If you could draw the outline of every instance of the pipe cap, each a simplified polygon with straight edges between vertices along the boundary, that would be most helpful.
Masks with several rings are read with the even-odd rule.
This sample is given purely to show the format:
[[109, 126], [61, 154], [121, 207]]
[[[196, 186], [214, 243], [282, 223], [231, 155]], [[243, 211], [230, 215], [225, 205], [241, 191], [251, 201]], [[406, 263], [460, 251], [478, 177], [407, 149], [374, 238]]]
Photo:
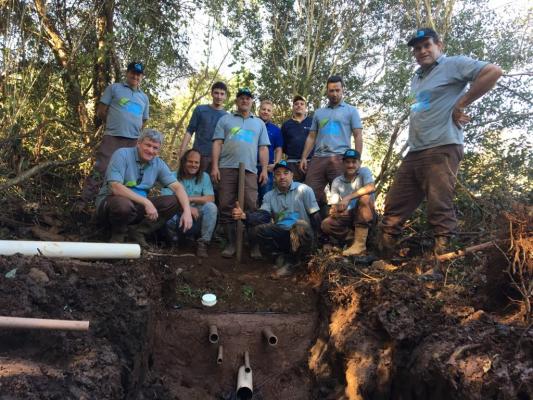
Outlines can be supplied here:
[[211, 307], [215, 305], [217, 303], [217, 299], [215, 294], [207, 293], [202, 296], [202, 300], [201, 301], [203, 305], [207, 307]]

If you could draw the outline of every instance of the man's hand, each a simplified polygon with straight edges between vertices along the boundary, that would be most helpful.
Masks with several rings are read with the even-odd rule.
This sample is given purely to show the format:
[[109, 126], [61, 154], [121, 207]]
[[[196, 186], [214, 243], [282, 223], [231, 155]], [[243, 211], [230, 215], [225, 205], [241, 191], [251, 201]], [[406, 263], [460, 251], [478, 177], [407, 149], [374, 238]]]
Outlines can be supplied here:
[[235, 204], [235, 206], [232, 211], [232, 216], [234, 220], [244, 220], [246, 219], [246, 215], [244, 211], [242, 210], [238, 201]]
[[347, 209], [349, 204], [351, 200], [350, 198], [344, 197], [346, 198], [342, 198], [337, 205], [337, 210], [342, 213], [343, 212]]
[[273, 172], [273, 167], [274, 169], [275, 164], [269, 164], [267, 167], [267, 171], [269, 172]]
[[184, 232], [188, 231], [192, 227], [193, 223], [192, 219], [191, 212], [186, 212], [184, 211], [180, 217], [179, 226], [182, 230]]
[[268, 180], [268, 173], [267, 168], [263, 168], [260, 173], [258, 181], [261, 186], [267, 184]]
[[299, 165], [300, 170], [304, 173], [308, 172], [307, 171], [308, 166], [308, 162], [307, 159], [302, 158]]
[[191, 207], [191, 213], [193, 220], [197, 220], [199, 218], [200, 214], [198, 208], [194, 207]]
[[452, 119], [456, 126], [461, 129], [467, 124], [471, 121], [471, 119], [468, 115], [464, 113], [464, 108], [459, 107], [455, 106], [452, 112]]
[[145, 209], [145, 216], [148, 220], [152, 221], [156, 221], [158, 218], [158, 211], [150, 200], [146, 199], [146, 201], [144, 205]]
[[213, 182], [213, 183], [218, 184], [220, 181], [220, 172], [217, 165], [213, 165], [211, 171], [211, 178]]

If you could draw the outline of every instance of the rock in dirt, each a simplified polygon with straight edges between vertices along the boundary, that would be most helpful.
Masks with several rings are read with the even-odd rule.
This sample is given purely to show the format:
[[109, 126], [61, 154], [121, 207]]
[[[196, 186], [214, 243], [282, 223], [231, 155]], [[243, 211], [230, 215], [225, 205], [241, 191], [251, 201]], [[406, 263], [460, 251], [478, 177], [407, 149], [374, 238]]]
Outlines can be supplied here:
[[31, 268], [28, 274], [29, 277], [37, 284], [43, 285], [49, 282], [50, 280], [47, 274], [44, 272], [36, 268]]

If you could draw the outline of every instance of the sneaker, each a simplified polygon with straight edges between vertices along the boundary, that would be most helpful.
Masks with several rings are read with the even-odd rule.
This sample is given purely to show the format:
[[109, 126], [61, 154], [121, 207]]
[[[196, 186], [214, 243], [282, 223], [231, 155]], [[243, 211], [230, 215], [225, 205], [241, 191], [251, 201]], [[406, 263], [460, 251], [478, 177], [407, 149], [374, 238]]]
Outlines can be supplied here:
[[206, 243], [203, 241], [198, 241], [197, 244], [196, 252], [196, 256], [202, 258], [208, 258], [208, 254], [207, 249], [208, 248], [207, 243]]
[[294, 265], [290, 264], [287, 263], [280, 268], [275, 271], [271, 274], [271, 279], [276, 280], [285, 277], [291, 276], [294, 272]]

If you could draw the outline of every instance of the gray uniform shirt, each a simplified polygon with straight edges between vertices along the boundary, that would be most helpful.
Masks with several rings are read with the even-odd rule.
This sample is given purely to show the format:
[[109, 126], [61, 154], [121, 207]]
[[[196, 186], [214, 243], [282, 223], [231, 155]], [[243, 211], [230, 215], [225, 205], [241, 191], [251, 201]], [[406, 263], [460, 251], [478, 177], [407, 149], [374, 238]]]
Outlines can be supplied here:
[[293, 182], [290, 187], [288, 192], [284, 193], [279, 191], [276, 187], [265, 195], [260, 209], [269, 212], [272, 216], [276, 224], [287, 230], [291, 228], [297, 220], [301, 219], [310, 223], [309, 215], [319, 211], [319, 208], [313, 190], [308, 186], [302, 183], [297, 182]]
[[258, 146], [269, 146], [270, 142], [265, 124], [261, 119], [250, 114], [247, 118], [243, 118], [239, 113], [227, 114], [220, 118], [216, 126], [213, 140], [221, 139], [224, 141], [219, 163], [219, 168], [238, 168], [240, 162], [245, 163], [245, 169], [253, 173], [257, 173], [257, 162]]
[[143, 122], [149, 118], [149, 100], [145, 93], [138, 89], [132, 89], [125, 83], [114, 83], [106, 88], [100, 100], [101, 103], [109, 106], [106, 119], [105, 135], [118, 136], [136, 139], [139, 137]]
[[163, 186], [167, 186], [177, 181], [175, 176], [163, 160], [157, 157], [146, 163], [142, 163], [139, 157], [137, 146], [130, 148], [121, 148], [115, 151], [112, 156], [106, 172], [105, 183], [100, 190], [95, 202], [97, 209], [102, 201], [106, 197], [112, 194], [109, 184], [111, 182], [117, 182], [121, 183], [143, 197], [147, 197], [150, 191], [158, 181]]
[[[332, 182], [330, 191], [331, 195], [338, 195], [341, 199], [346, 196], [351, 194], [361, 188], [374, 181], [372, 174], [369, 168], [365, 167], [360, 167], [360, 168], [355, 179], [350, 181], [346, 179], [344, 175], [339, 176], [335, 178]], [[347, 209], [351, 209], [355, 207], [358, 199], [353, 199], [348, 205]]]
[[195, 135], [193, 148], [199, 151], [202, 156], [211, 156], [212, 152], [212, 140], [218, 120], [228, 113], [224, 110], [218, 110], [208, 105], [199, 105], [194, 110], [187, 128], [188, 132]]
[[477, 61], [465, 56], [459, 56], [447, 57], [443, 55], [436, 60], [436, 64], [430, 69], [426, 71], [418, 69], [411, 82], [411, 92], [414, 102], [411, 106], [408, 143], [410, 151], [417, 151], [449, 144], [463, 144], [463, 130], [455, 125], [452, 119], [453, 108], [459, 98], [465, 93], [468, 82], [473, 81], [487, 62]]
[[323, 157], [339, 154], [343, 154], [347, 149], [351, 148], [352, 129], [362, 129], [362, 125], [358, 111], [355, 107], [343, 102], [334, 107], [329, 106], [319, 109], [315, 112], [310, 130], [317, 132], [316, 140], [314, 149], [314, 156]]

